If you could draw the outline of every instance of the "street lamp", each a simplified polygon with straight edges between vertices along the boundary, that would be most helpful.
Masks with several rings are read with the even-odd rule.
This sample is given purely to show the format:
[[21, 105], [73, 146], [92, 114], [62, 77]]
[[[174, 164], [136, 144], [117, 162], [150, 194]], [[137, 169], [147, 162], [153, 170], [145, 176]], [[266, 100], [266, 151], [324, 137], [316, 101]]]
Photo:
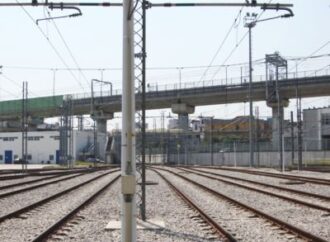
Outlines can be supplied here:
[[252, 75], [253, 71], [252, 62], [252, 28], [255, 27], [258, 22], [262, 22], [279, 18], [284, 18], [293, 17], [294, 15], [291, 9], [284, 7], [277, 7], [269, 6], [265, 5], [265, 6], [261, 8], [264, 10], [277, 10], [275, 11], [282, 10], [287, 11], [288, 13], [282, 15], [264, 19], [257, 19], [257, 14], [253, 13], [252, 14], [248, 13], [247, 14], [245, 18], [245, 25], [249, 30], [249, 85], [249, 138], [249, 146], [250, 156], [249, 165], [251, 168], [254, 164], [254, 146], [253, 133], [254, 129], [253, 120], [253, 112], [252, 91]]

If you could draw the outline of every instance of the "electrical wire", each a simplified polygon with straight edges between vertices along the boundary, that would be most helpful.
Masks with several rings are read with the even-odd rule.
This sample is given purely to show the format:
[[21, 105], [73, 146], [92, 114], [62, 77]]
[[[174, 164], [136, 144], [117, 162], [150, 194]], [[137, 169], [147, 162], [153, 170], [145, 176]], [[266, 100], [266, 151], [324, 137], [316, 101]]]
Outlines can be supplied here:
[[225, 64], [231, 57], [243, 41], [246, 37], [248, 35], [248, 31], [247, 31], [240, 40], [234, 47], [226, 58], [222, 63], [218, 69], [213, 75], [211, 79], [214, 79], [217, 74], [218, 74], [221, 69], [221, 67], [227, 66]]
[[[249, 31], [246, 31], [246, 32], [243, 36], [238, 43], [236, 43], [234, 47], [229, 54], [226, 59], [225, 59], [221, 65], [221, 66], [225, 66], [225, 64], [231, 57], [237, 49], [241, 44], [248, 34]], [[259, 15], [256, 20], [257, 21], [259, 20], [265, 11], [265, 8]], [[211, 79], [215, 79], [214, 78], [218, 73], [220, 71], [221, 67], [219, 67], [219, 68], [212, 77]], [[269, 4], [274, 0], [271, 0], [267, 3]]]
[[307, 60], [307, 59], [312, 57], [313, 56], [325, 47], [330, 43], [330, 41], [328, 41], [320, 47], [314, 51], [304, 59], [302, 59], [298, 64], [297, 62], [296, 66], [292, 67], [289, 71], [291, 71], [296, 68], [301, 64]]
[[1, 88], [0, 89], [1, 90], [5, 92], [11, 96], [16, 97], [14, 98], [19, 98], [19, 96], [18, 95], [11, 92], [5, 89]]
[[[1, 75], [2, 77], [16, 85], [18, 87], [22, 87], [20, 83], [12, 78], [10, 77], [9, 77], [3, 73], [1, 73]], [[37, 96], [38, 96], [38, 95], [30, 91], [29, 92], [29, 93], [34, 95]]]
[[51, 22], [52, 22], [57, 32], [65, 46], [68, 52], [75, 64], [82, 77], [83, 77], [87, 84], [87, 86], [90, 86], [90, 84], [86, 77], [82, 71], [79, 64], [78, 64], [77, 60], [73, 54], [73, 53], [67, 43], [58, 27], [51, 15], [49, 11], [46, 11], [50, 19], [51, 17]]
[[239, 11], [234, 21], [227, 32], [227, 35], [226, 33], [225, 37], [218, 48], [211, 61], [202, 75], [200, 79], [201, 82], [203, 78], [204, 78], [210, 67], [212, 65], [219, 53], [222, 49], [230, 34], [234, 28], [236, 24], [238, 19], [241, 15], [242, 11], [244, 7], [242, 7]]
[[24, 7], [18, 0], [15, 1], [20, 5], [20, 6], [22, 9], [33, 23], [35, 24], [42, 35], [47, 41], [48, 43], [56, 54], [63, 64], [67, 67], [69, 72], [71, 75], [77, 82], [84, 91], [84, 88], [80, 81], [77, 78], [71, 70], [69, 70], [69, 66], [68, 65], [60, 54], [59, 52], [54, 45], [50, 40], [48, 37], [41, 28], [41, 27], [37, 25], [35, 20], [32, 16]]

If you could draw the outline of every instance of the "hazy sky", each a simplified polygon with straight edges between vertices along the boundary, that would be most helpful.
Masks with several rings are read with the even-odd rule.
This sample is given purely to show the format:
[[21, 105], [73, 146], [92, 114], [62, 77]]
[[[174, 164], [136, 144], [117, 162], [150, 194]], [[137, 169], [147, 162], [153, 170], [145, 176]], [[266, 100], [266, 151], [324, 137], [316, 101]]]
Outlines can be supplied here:
[[[14, 99], [21, 96], [21, 81], [28, 81], [30, 96], [43, 96], [52, 94], [77, 93], [90, 92], [89, 83], [92, 78], [101, 78], [101, 71], [93, 70], [85, 70], [81, 73], [77, 71], [58, 70], [54, 80], [54, 69], [71, 68], [112, 69], [103, 72], [103, 79], [114, 83], [114, 89], [121, 89], [122, 43], [122, 7], [105, 8], [95, 7], [80, 8], [84, 16], [55, 20], [55, 24], [51, 21], [42, 21], [38, 23], [45, 36], [39, 30], [37, 26], [20, 7], [1, 7], [0, 12], [0, 29], [1, 33], [0, 48], [0, 63], [3, 67], [0, 77], [0, 100]], [[147, 11], [147, 81], [152, 87], [179, 82], [179, 69], [181, 69], [181, 83], [225, 78], [225, 69], [217, 67], [224, 64], [245, 63], [242, 67], [243, 75], [247, 75], [248, 47], [248, 37], [242, 39], [247, 30], [244, 26], [244, 17], [247, 12], [261, 13], [261, 9], [255, 8], [204, 8], [152, 8]], [[295, 16], [289, 19], [279, 19], [258, 23], [253, 30], [253, 59], [262, 59], [267, 54], [278, 51], [286, 58], [304, 57], [312, 54], [319, 55], [330, 53], [330, 34], [328, 27], [330, 20], [330, 0], [313, 1], [303, 0], [281, 0], [280, 3], [293, 3]], [[195, 116], [202, 114], [206, 116], [225, 117], [234, 117], [248, 112], [248, 105], [237, 104], [233, 105], [220, 105], [196, 108]], [[315, 70], [330, 64], [329, 56], [302, 61], [289, 61], [289, 71], [296, 72], [295, 66], [298, 62], [298, 71]], [[63, 11], [57, 10], [51, 11], [42, 7], [27, 7], [26, 11], [35, 19], [47, 17], [47, 10], [53, 17], [74, 13], [70, 10]], [[303, 100], [304, 107], [310, 107], [330, 104], [328, 97]], [[232, 77], [239, 78], [241, 74], [241, 66], [229, 66], [227, 70], [229, 79]], [[207, 68], [233, 23], [235, 25], [225, 43], [214, 60], [213, 67]], [[271, 116], [271, 110], [265, 106], [264, 102], [254, 104], [260, 107], [260, 116]], [[265, 67], [259, 64], [255, 66], [255, 75], [263, 75]], [[275, 11], [266, 11], [260, 19], [280, 15]], [[61, 34], [74, 57], [74, 62], [59, 34]], [[295, 108], [295, 101], [292, 100], [286, 114]], [[148, 115], [159, 116], [161, 111], [148, 112]], [[121, 120], [115, 119], [110, 125], [112, 129]], [[51, 46], [52, 44], [66, 64], [62, 62]], [[189, 0], [175, 2], [205, 2]], [[55, 91], [52, 87], [55, 79]], [[227, 58], [234, 48], [233, 54]], [[10, 0], [1, 2], [16, 2]], [[164, 1], [154, 0], [155, 3]], [[322, 49], [315, 53], [323, 45]], [[325, 68], [330, 72], [330, 68]]]

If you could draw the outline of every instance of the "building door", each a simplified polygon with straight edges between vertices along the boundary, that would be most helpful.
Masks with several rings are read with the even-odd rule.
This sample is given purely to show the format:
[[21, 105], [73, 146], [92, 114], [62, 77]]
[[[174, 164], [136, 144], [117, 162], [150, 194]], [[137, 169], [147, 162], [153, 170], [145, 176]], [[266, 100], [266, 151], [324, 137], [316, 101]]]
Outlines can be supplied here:
[[10, 150], [5, 150], [5, 164], [12, 164], [12, 151]]
[[56, 150], [56, 164], [59, 164], [60, 158], [60, 150]]

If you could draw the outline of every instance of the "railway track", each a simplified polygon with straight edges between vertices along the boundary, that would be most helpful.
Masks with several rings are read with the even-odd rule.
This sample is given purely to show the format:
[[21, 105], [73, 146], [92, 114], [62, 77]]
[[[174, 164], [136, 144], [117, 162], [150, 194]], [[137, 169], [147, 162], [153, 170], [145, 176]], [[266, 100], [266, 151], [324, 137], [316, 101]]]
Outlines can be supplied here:
[[57, 220], [52, 223], [47, 229], [43, 231], [35, 237], [32, 241], [37, 242], [46, 241], [48, 237], [49, 238], [50, 238], [54, 235], [71, 220], [69, 219], [73, 219], [76, 214], [87, 206], [99, 196], [107, 189], [115, 183], [120, 177], [120, 175], [117, 175], [117, 176], [99, 189], [90, 196], [88, 197], [77, 206], [68, 213], [61, 217]]
[[90, 183], [103, 177], [107, 175], [118, 171], [118, 169], [99, 175], [72, 187], [68, 188], [57, 193], [49, 196], [38, 201], [28, 205], [15, 210], [15, 211], [10, 212], [0, 217], [0, 223], [4, 222], [5, 220], [17, 217], [31, 210], [41, 206], [51, 201], [67, 194], [70, 192], [74, 191], [85, 185]]
[[24, 173], [23, 172], [9, 173], [9, 175], [2, 175], [2, 177], [0, 173], [0, 181], [12, 180], [26, 178], [26, 177], [41, 176], [49, 176], [60, 175], [60, 174], [64, 175], [68, 174], [81, 173], [86, 172], [86, 173], [97, 170], [101, 170], [105, 168], [83, 168], [85, 169], [81, 169], [65, 170], [64, 169], [51, 171], [46, 170], [40, 171], [28, 171]]
[[60, 175], [48, 176], [41, 178], [31, 180], [15, 183], [10, 184], [6, 185], [0, 186], [0, 190], [5, 190], [5, 189], [17, 187], [26, 185], [40, 182], [51, 179], [67, 175], [65, 174], [58, 174]]
[[[330, 207], [326, 206], [318, 205], [317, 201], [313, 202], [313, 203], [290, 197], [262, 189], [241, 184], [233, 181], [230, 181], [216, 177], [222, 177], [222, 175], [215, 173], [197, 170], [195, 169], [186, 169], [178, 168], [179, 170], [189, 172], [193, 174], [214, 180], [245, 189], [275, 197], [280, 198], [284, 200], [311, 208], [316, 209], [330, 213]], [[328, 202], [330, 201], [330, 197], [296, 190], [292, 189], [286, 189], [288, 188], [283, 189], [279, 186], [269, 185], [264, 183], [256, 182], [245, 179], [237, 178], [224, 175], [223, 177], [229, 178], [234, 180], [238, 180], [250, 183], [254, 185], [262, 185], [266, 187], [276, 188], [276, 189], [306, 196], [313, 199], [318, 198], [316, 199], [321, 199]], [[211, 176], [204, 174], [209, 174], [213, 176]]]
[[[204, 168], [218, 170], [224, 170], [228, 171], [244, 173], [271, 177], [296, 181], [306, 182], [314, 184], [325, 185], [326, 185], [330, 186], [330, 181], [329, 179], [325, 179], [312, 177], [300, 176], [284, 174], [280, 174], [262, 171], [250, 170], [238, 168], [220, 167], [200, 166], [196, 166], [194, 167], [200, 168]], [[188, 167], [191, 168], [193, 167]]]
[[324, 239], [307, 231], [272, 216], [241, 202], [235, 199], [229, 197], [225, 195], [207, 187], [182, 175], [181, 175], [169, 170], [160, 168], [155, 168], [158, 170], [162, 170], [182, 179], [187, 182], [192, 184], [197, 187], [211, 194], [216, 197], [226, 201], [234, 206], [237, 206], [247, 211], [252, 212], [256, 216], [264, 219], [268, 222], [276, 225], [280, 229], [297, 237], [308, 241], [323, 242], [328, 241]]
[[[40, 184], [35, 185], [7, 192], [1, 193], [0, 194], [0, 199], [4, 198], [17, 194], [29, 191], [42, 187], [53, 184], [63, 181], [72, 179], [76, 178], [85, 174], [86, 173], [82, 173], [80, 174], [76, 174], [66, 177], [53, 180]], [[49, 178], [47, 180], [55, 178], [53, 177]], [[5, 188], [1, 187], [0, 190], [2, 190]], [[45, 178], [41, 180], [43, 181], [46, 180]], [[11, 188], [13, 187], [10, 187], [8, 184], [9, 188]], [[55, 176], [56, 179], [58, 177], [56, 176]], [[23, 185], [25, 184], [21, 184], [19, 185]], [[61, 176], [63, 176], [62, 174]], [[7, 188], [8, 190], [8, 187]]]
[[169, 181], [169, 180], [156, 170], [152, 170], [155, 172], [162, 178], [177, 195], [191, 208], [196, 212], [198, 213], [198, 216], [193, 217], [195, 218], [198, 217], [202, 219], [205, 223], [209, 225], [212, 229], [219, 237], [220, 240], [221, 238], [221, 241], [228, 241], [232, 242], [237, 241], [232, 234], [227, 231], [211, 217], [205, 212], [187, 196], [179, 189]]

